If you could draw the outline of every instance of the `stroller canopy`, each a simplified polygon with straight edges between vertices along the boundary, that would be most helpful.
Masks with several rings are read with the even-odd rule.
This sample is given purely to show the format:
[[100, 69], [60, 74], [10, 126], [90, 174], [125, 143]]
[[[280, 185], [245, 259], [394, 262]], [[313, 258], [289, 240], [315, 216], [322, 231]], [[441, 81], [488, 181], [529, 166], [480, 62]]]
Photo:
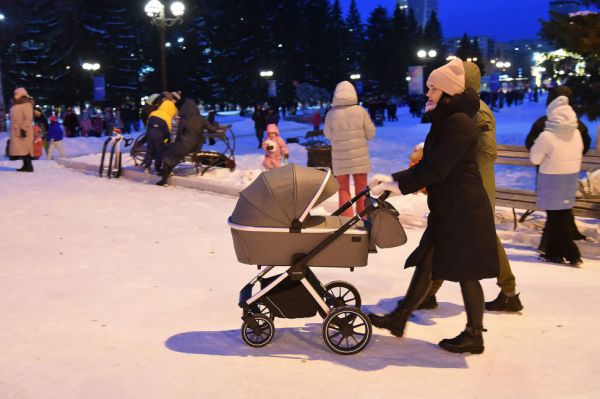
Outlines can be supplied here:
[[290, 228], [295, 220], [303, 222], [310, 210], [337, 192], [338, 185], [329, 168], [319, 169], [289, 164], [262, 173], [257, 179], [241, 192], [238, 201], [231, 217], [232, 222], [240, 225], [260, 227], [279, 227]]

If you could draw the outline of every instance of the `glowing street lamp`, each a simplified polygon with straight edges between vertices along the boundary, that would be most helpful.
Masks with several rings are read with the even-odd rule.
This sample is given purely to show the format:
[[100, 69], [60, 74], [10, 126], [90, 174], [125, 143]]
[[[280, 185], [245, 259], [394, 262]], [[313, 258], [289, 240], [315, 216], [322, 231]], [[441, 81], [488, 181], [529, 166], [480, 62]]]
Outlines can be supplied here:
[[358, 73], [354, 73], [356, 74], [351, 74], [350, 77], [351, 80], [359, 80], [361, 79], [361, 75]]
[[185, 12], [185, 5], [179, 1], [172, 2], [170, 6], [170, 11], [173, 17], [168, 17], [165, 13], [165, 5], [159, 0], [149, 0], [144, 7], [144, 11], [151, 20], [151, 23], [155, 25], [159, 28], [159, 47], [160, 51], [161, 79], [162, 88], [165, 92], [167, 89], [167, 74], [165, 44], [166, 29], [174, 25], [182, 22], [182, 17]]
[[100, 64], [98, 63], [85, 62], [82, 64], [82, 68], [87, 71], [90, 72], [94, 72], [99, 70], [100, 68]]
[[272, 70], [263, 70], [259, 72], [259, 76], [264, 78], [271, 77], [275, 74], [274, 73]]
[[427, 54], [426, 50], [420, 50], [417, 52], [417, 56], [420, 58], [424, 58], [428, 55]]

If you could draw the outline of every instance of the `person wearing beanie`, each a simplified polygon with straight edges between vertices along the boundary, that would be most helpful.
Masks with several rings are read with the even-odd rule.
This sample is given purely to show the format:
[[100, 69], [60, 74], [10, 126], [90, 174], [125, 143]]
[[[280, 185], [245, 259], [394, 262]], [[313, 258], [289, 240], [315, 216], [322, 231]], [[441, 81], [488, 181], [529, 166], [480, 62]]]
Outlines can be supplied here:
[[[545, 125], [548, 117], [545, 115], [538, 118], [533, 124], [526, 138], [525, 143], [526, 148], [530, 151], [536, 140], [545, 129]], [[546, 106], [549, 106], [554, 100], [560, 96], [565, 96], [571, 105], [573, 98], [573, 91], [567, 86], [559, 86], [552, 89], [548, 94]], [[588, 151], [591, 144], [591, 138], [589, 134], [587, 126], [578, 118], [578, 125], [577, 130], [581, 136], [583, 147], [582, 151], [584, 156]], [[548, 242], [548, 233], [545, 225], [543, 230], [537, 252], [543, 255], [546, 253]], [[573, 223], [569, 225], [570, 236], [575, 240], [585, 240], [586, 237], [580, 233], [573, 219]]]
[[[496, 123], [492, 112], [485, 102], [480, 99], [480, 107], [475, 117], [476, 126], [480, 133], [480, 137], [477, 149], [477, 162], [487, 196], [493, 210], [495, 207], [495, 191], [496, 187], [494, 166], [497, 155], [496, 138]], [[496, 299], [485, 303], [486, 310], [491, 311], [518, 312], [522, 310], [523, 306], [516, 291], [516, 280], [510, 266], [508, 258], [500, 240], [497, 237], [497, 243], [500, 265], [497, 283], [501, 290]], [[465, 72], [465, 85], [478, 93], [480, 89], [481, 74], [479, 68], [475, 63], [466, 61], [463, 65]], [[444, 280], [434, 280], [432, 286], [424, 300], [417, 309], [437, 309], [436, 295]]]
[[276, 124], [269, 124], [266, 128], [267, 138], [263, 141], [262, 146], [263, 150], [265, 150], [265, 157], [263, 161], [263, 166], [267, 170], [273, 169], [282, 166], [282, 156], [287, 160], [289, 156], [287, 147], [283, 139], [279, 135], [279, 131]]
[[13, 104], [10, 110], [10, 126], [9, 159], [14, 160], [22, 159], [24, 165], [16, 171], [23, 172], [34, 172], [32, 161], [34, 149], [33, 143], [34, 137], [33, 121], [34, 113], [33, 99], [29, 95], [25, 88], [20, 87], [14, 90], [13, 99]]
[[[362, 106], [358, 105], [358, 97], [353, 84], [347, 81], [339, 82], [335, 89], [332, 102], [332, 108], [326, 113], [323, 132], [326, 137], [331, 141], [332, 155], [332, 168], [340, 187], [338, 194], [340, 207], [351, 199], [350, 188], [350, 176], [354, 181], [355, 194], [361, 192], [367, 185], [367, 175], [371, 170], [368, 142], [375, 137], [375, 127], [368, 113]], [[365, 197], [363, 196], [356, 203], [356, 213], [358, 214], [365, 209]], [[341, 216], [354, 217], [352, 206], [343, 212]]]
[[433, 71], [427, 81], [428, 93], [427, 115], [432, 124], [425, 141], [422, 160], [414, 166], [391, 175], [374, 175], [370, 185], [372, 195], [378, 195], [385, 191], [406, 195], [427, 187], [429, 213], [427, 226], [418, 246], [406, 261], [405, 267], [415, 266], [415, 271], [404, 298], [391, 313], [383, 315], [368, 314], [374, 326], [387, 329], [395, 336], [403, 337], [408, 319], [429, 291], [433, 278], [459, 282], [467, 317], [466, 328], [457, 337], [440, 341], [438, 346], [450, 352], [482, 353], [484, 349], [482, 333], [483, 327], [484, 299], [480, 279], [498, 277], [499, 263], [493, 210], [487, 196], [477, 164], [477, 148], [480, 134], [473, 120], [480, 107], [479, 95], [472, 89], [465, 89], [465, 71], [461, 60], [457, 59]]
[[65, 157], [64, 151], [62, 146], [64, 135], [62, 128], [61, 128], [56, 116], [52, 115], [49, 120], [50, 120], [50, 124], [47, 137], [49, 142], [49, 146], [47, 154], [47, 159], [50, 160], [52, 159], [53, 153], [55, 146], [58, 150], [59, 154], [61, 158]]

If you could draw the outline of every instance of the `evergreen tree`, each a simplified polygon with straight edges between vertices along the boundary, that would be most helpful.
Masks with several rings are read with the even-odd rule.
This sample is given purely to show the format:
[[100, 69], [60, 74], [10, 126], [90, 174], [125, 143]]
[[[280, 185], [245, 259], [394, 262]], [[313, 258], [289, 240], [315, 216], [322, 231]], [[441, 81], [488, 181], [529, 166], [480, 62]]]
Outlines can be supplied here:
[[328, 34], [329, 38], [327, 41], [331, 49], [336, 49], [332, 51], [330, 50], [331, 73], [332, 85], [328, 87], [329, 91], [333, 89], [333, 85], [343, 80], [347, 80], [350, 73], [351, 72], [347, 66], [347, 63], [345, 62], [343, 49], [347, 47], [347, 30], [343, 16], [339, 0], [334, 0], [330, 14], [330, 23], [328, 26]]
[[408, 16], [405, 9], [397, 7], [392, 17], [389, 36], [390, 46], [390, 57], [387, 75], [390, 80], [390, 86], [391, 94], [401, 94], [406, 92], [407, 84], [405, 79], [408, 68], [411, 63], [415, 49], [414, 42], [411, 38], [412, 33], [409, 30], [409, 25]]
[[304, 36], [306, 39], [306, 46], [305, 63], [307, 71], [306, 78], [308, 82], [316, 86], [332, 90], [340, 78], [336, 74], [337, 65], [339, 62], [339, 58], [335, 53], [340, 51], [340, 48], [332, 47], [328, 39], [330, 31], [332, 13], [330, 11], [329, 0], [305, 0], [304, 9], [304, 18], [305, 23]]
[[390, 28], [390, 21], [387, 10], [381, 6], [377, 6], [371, 13], [367, 21], [366, 36], [366, 43], [364, 51], [365, 56], [363, 66], [365, 81], [365, 92], [371, 95], [377, 95], [389, 89], [388, 82], [386, 78], [390, 56], [389, 36]]
[[80, 4], [80, 13], [82, 42], [79, 51], [80, 62], [87, 62], [91, 61], [100, 63], [101, 69], [97, 74], [104, 75], [106, 84], [106, 100], [112, 105], [118, 105], [126, 100], [133, 100], [139, 96], [140, 92], [139, 75], [142, 62], [140, 51], [141, 47], [139, 23], [133, 16], [137, 15], [136, 11], [127, 3], [120, 0], [106, 0], [102, 2], [93, 2], [82, 0]]
[[365, 44], [364, 29], [358, 8], [356, 4], [356, 0], [351, 0], [348, 14], [345, 23], [347, 31], [346, 40], [346, 46], [342, 49], [346, 66], [346, 73], [352, 73], [361, 71], [361, 67], [363, 60]]
[[464, 33], [456, 50], [456, 57], [461, 58], [459, 59], [465, 60], [470, 57], [471, 47], [470, 39], [466, 32]]
[[74, 70], [70, 64], [73, 53], [73, 45], [66, 27], [65, 20], [73, 15], [73, 3], [68, 1], [36, 0], [19, 0], [19, 5], [23, 11], [23, 25], [26, 29], [21, 30], [10, 49], [9, 60], [11, 66], [8, 72], [8, 86], [13, 87], [22, 86], [27, 88], [30, 94], [35, 98], [38, 103], [46, 104], [54, 100], [66, 102], [72, 94], [65, 90], [67, 81]]
[[[579, 15], [571, 17], [567, 15], [553, 14], [550, 21], [542, 23], [541, 36], [558, 47], [580, 55], [586, 62], [586, 74], [582, 76], [573, 76], [568, 78], [567, 84], [574, 89], [574, 105], [579, 114], [586, 113], [590, 119], [594, 120], [600, 117], [600, 14]], [[600, 6], [600, 1], [588, 1], [588, 3]]]
[[426, 48], [433, 49], [437, 52], [437, 56], [432, 59], [434, 60], [429, 59], [428, 63], [432, 70], [444, 64], [445, 63], [444, 56], [445, 52], [445, 47], [443, 43], [443, 38], [441, 25], [436, 12], [433, 10], [423, 30], [422, 42]]

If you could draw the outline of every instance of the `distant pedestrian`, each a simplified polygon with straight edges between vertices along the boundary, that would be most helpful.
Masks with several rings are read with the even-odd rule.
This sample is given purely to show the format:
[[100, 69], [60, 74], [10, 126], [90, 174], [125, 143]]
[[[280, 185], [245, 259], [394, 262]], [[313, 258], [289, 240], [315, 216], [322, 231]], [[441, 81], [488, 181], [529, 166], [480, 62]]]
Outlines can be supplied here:
[[64, 134], [62, 128], [61, 128], [56, 116], [50, 116], [50, 123], [48, 133], [48, 138], [49, 146], [47, 155], [47, 159], [52, 160], [54, 148], [58, 150], [61, 159], [65, 157], [63, 146], [63, 140]]
[[67, 137], [75, 137], [77, 134], [77, 128], [79, 125], [78, 117], [70, 106], [67, 110], [63, 120], [63, 124], [65, 128]]
[[559, 96], [548, 105], [544, 132], [540, 134], [531, 148], [530, 161], [536, 165], [540, 165], [537, 181], [536, 196], [536, 203], [539, 208], [546, 210], [547, 214], [546, 228], [548, 237], [545, 253], [540, 255], [541, 259], [549, 262], [560, 263], [565, 259], [573, 266], [579, 266], [582, 262], [579, 250], [573, 240], [573, 232], [571, 226], [574, 222], [573, 210], [584, 145], [578, 127], [578, 122], [576, 114], [569, 104], [569, 99], [565, 96]]
[[266, 113], [263, 108], [261, 104], [256, 104], [252, 118], [254, 122], [255, 130], [258, 141], [258, 148], [261, 148], [262, 143], [265, 129], [267, 125], [266, 120]]
[[[371, 169], [368, 145], [368, 141], [373, 139], [375, 132], [375, 127], [369, 115], [365, 109], [358, 105], [358, 97], [354, 86], [349, 81], [342, 81], [336, 86], [333, 98], [331, 110], [325, 116], [324, 135], [331, 141], [332, 151], [332, 160], [333, 172], [339, 182], [339, 202], [340, 206], [351, 199], [350, 190], [350, 176], [354, 177], [355, 193], [362, 191], [367, 185], [367, 175]], [[356, 204], [356, 212], [359, 213], [365, 209], [364, 195]], [[347, 216], [353, 216], [352, 208], [348, 208], [342, 215]]]
[[312, 119], [313, 131], [317, 131], [320, 130], [321, 119], [321, 115], [318, 109], [313, 114]]
[[10, 128], [11, 126], [9, 149], [9, 156], [11, 160], [23, 159], [23, 166], [16, 171], [23, 172], [33, 172], [34, 170], [32, 162], [34, 133], [33, 130], [33, 98], [30, 97], [25, 88], [19, 87], [14, 91], [13, 104], [10, 110]]

